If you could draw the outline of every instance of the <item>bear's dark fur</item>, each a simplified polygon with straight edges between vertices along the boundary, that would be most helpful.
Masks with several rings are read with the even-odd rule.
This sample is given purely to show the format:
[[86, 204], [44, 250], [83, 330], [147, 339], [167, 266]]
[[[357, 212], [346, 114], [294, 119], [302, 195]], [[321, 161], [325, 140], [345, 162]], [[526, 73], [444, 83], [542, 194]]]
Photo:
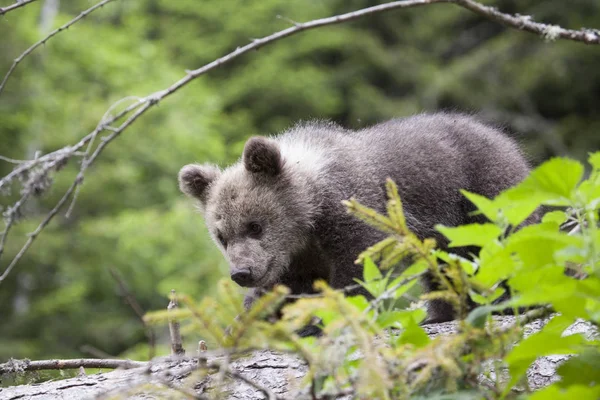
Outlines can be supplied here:
[[[323, 279], [336, 289], [355, 284], [354, 278], [362, 278], [362, 266], [353, 263], [359, 253], [386, 236], [346, 213], [341, 201], [354, 197], [364, 205], [383, 211], [386, 203], [385, 182], [389, 176], [397, 184], [409, 227], [421, 238], [434, 237], [442, 248], [448, 243], [433, 227], [437, 224], [450, 226], [483, 221], [481, 217], [470, 216], [474, 206], [458, 192], [463, 189], [488, 197], [493, 197], [524, 179], [529, 171], [528, 164], [515, 142], [496, 129], [465, 115], [440, 113], [392, 120], [357, 131], [346, 130], [332, 123], [312, 122], [300, 124], [277, 136], [252, 138], [246, 143], [242, 160], [222, 171], [212, 165], [186, 165], [179, 173], [180, 188], [185, 193], [197, 199], [211, 235], [229, 262], [232, 279], [244, 286], [253, 288], [245, 302], [247, 307], [259, 292], [278, 283], [287, 285], [294, 294], [313, 292], [313, 280]], [[452, 309], [444, 303], [434, 302], [429, 305], [429, 322], [438, 322], [453, 319]], [[428, 291], [435, 287], [429, 278], [423, 284]], [[466, 249], [456, 249], [459, 254], [466, 255]]]

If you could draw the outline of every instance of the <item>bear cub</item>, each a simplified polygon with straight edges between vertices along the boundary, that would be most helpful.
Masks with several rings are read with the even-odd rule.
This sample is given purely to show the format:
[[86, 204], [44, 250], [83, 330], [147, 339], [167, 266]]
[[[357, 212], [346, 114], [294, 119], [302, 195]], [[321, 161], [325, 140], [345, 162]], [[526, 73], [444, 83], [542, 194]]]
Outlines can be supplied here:
[[[528, 164], [515, 142], [496, 129], [486, 125], [467, 115], [438, 113], [391, 120], [358, 131], [348, 130], [329, 122], [309, 122], [299, 124], [277, 136], [252, 138], [247, 141], [240, 161], [223, 170], [213, 165], [186, 164], [178, 174], [181, 191], [197, 200], [211, 236], [229, 262], [231, 278], [241, 286], [251, 288], [244, 302], [247, 308], [262, 291], [279, 284], [287, 285], [293, 294], [313, 293], [313, 282], [320, 278], [336, 289], [356, 284], [354, 278], [362, 278], [362, 266], [354, 264], [359, 253], [386, 236], [347, 213], [341, 201], [354, 197], [363, 204], [383, 212], [386, 204], [385, 181], [389, 177], [396, 183], [403, 202], [408, 226], [421, 238], [434, 237], [440, 247], [445, 248], [447, 241], [433, 228], [437, 223], [451, 226], [484, 221], [482, 217], [470, 215], [474, 207], [458, 190], [463, 189], [491, 198], [524, 179], [529, 171]], [[454, 319], [453, 310], [448, 304], [433, 301], [428, 307], [428, 322], [440, 322]], [[429, 276], [422, 281], [425, 290], [434, 290], [436, 286]], [[467, 257], [469, 249], [457, 248], [452, 251]], [[365, 292], [358, 288], [353, 294]]]

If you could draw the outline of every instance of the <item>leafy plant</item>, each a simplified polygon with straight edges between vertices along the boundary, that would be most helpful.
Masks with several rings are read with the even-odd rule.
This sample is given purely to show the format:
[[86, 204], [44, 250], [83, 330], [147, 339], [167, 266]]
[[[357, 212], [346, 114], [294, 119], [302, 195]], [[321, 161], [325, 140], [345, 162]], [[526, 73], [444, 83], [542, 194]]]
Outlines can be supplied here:
[[[322, 282], [314, 283], [321, 295], [302, 298], [282, 306], [287, 296], [286, 288], [277, 287], [246, 313], [241, 308], [241, 299], [230, 282], [221, 281], [216, 299], [206, 297], [199, 305], [186, 295], [181, 298], [188, 308], [179, 315], [188, 322], [186, 329], [209, 337], [229, 355], [238, 355], [250, 349], [265, 348], [295, 352], [309, 365], [309, 371], [304, 381], [315, 399], [347, 392], [364, 399], [471, 398], [518, 398], [547, 399], [580, 397], [593, 399], [600, 397], [600, 342], [597, 338], [565, 333], [566, 329], [580, 319], [596, 326], [600, 325], [600, 283], [598, 213], [600, 205], [600, 152], [590, 155], [591, 174], [583, 181], [584, 168], [579, 162], [557, 157], [536, 168], [521, 184], [490, 200], [469, 192], [464, 193], [491, 222], [439, 229], [450, 241], [450, 246], [479, 246], [480, 250], [471, 261], [436, 248], [433, 239], [419, 240], [407, 227], [397, 189], [392, 181], [387, 182], [387, 215], [382, 215], [351, 199], [345, 203], [348, 211], [369, 224], [389, 234], [387, 238], [364, 251], [356, 261], [364, 264], [362, 284], [373, 296], [372, 301], [361, 296], [347, 297]], [[450, 303], [458, 313], [457, 333], [430, 338], [420, 324], [427, 314], [418, 301], [407, 309], [396, 309], [388, 301], [404, 297], [423, 273], [431, 273], [441, 283], [441, 290], [421, 295], [421, 300], [441, 299]], [[527, 369], [538, 356], [571, 353], [571, 358], [559, 368], [561, 380], [535, 393], [514, 391], [525, 379]], [[492, 316], [492, 312], [530, 308], [510, 326], [500, 326]], [[515, 230], [532, 212], [543, 205], [564, 207], [546, 214], [541, 222]], [[548, 316], [553, 311], [557, 312], [539, 332], [524, 339], [524, 325], [535, 318]], [[323, 334], [319, 337], [301, 338], [294, 332], [319, 317]], [[391, 268], [408, 257], [413, 263], [394, 278]], [[150, 322], [165, 321], [166, 313], [158, 312], [146, 316]], [[281, 318], [270, 322], [267, 317], [281, 308]], [[468, 298], [480, 305], [470, 312]], [[505, 282], [512, 296], [501, 296], [506, 291]]]

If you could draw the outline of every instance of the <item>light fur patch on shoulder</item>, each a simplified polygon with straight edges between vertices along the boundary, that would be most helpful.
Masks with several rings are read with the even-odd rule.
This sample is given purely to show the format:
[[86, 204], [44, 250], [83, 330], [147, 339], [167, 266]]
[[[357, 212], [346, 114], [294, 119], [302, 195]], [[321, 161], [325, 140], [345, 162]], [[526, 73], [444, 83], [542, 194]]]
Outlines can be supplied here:
[[287, 135], [282, 137], [278, 138], [281, 153], [285, 164], [293, 168], [312, 174], [319, 174], [326, 166], [328, 162], [328, 158], [324, 151], [323, 144], [311, 137], [304, 137], [300, 135]]

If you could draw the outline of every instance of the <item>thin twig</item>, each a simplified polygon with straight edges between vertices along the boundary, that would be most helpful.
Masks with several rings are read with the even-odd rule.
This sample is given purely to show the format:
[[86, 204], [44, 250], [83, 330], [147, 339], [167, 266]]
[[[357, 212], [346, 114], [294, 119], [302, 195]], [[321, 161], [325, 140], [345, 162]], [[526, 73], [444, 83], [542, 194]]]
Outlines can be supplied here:
[[0, 283], [5, 280], [8, 275], [32, 244], [39, 234], [48, 224], [63, 206], [74, 190], [79, 183], [79, 179], [76, 179], [67, 190], [63, 196], [51, 211], [47, 215], [34, 231], [30, 233], [26, 242], [0, 277]]
[[[182, 339], [180, 331], [180, 323], [174, 318], [170, 317], [168, 322], [171, 342], [171, 353], [178, 356], [185, 355], [185, 351], [182, 344]], [[176, 295], [175, 290], [171, 290], [171, 299], [168, 305], [167, 310], [170, 312], [178, 309], [178, 304]]]
[[30, 160], [19, 160], [10, 158], [0, 155], [0, 160], [11, 163], [16, 164], [21, 164], [26, 162]]
[[367, 313], [377, 307], [380, 302], [388, 298], [396, 291], [402, 286], [420, 277], [426, 273], [424, 271], [423, 273], [417, 274], [409, 277], [394, 285], [387, 289], [380, 295], [371, 301], [369, 305], [364, 312]]
[[38, 47], [46, 43], [50, 39], [61, 32], [67, 29], [97, 9], [101, 8], [108, 3], [115, 0], [104, 0], [99, 3], [80, 13], [79, 15], [60, 27], [51, 32], [45, 37], [34, 44], [27, 49], [18, 57], [14, 60], [11, 66], [0, 84], [0, 95], [4, 88], [8, 79], [11, 75], [17, 66], [23, 59], [34, 51]]
[[553, 308], [549, 304], [541, 307], [530, 310], [522, 314], [515, 315], [516, 323], [503, 330], [503, 333], [508, 332], [516, 326], [523, 327], [533, 321], [544, 318], [550, 315], [554, 312]]
[[29, 194], [27, 192], [21, 196], [21, 197], [15, 204], [4, 213], [5, 219], [5, 227], [4, 231], [0, 233], [0, 257], [2, 256], [6, 243], [8, 235], [12, 227], [18, 218], [20, 214], [20, 210], [23, 205], [28, 198]]
[[82, 345], [79, 349], [81, 352], [86, 353], [94, 357], [94, 358], [105, 359], [109, 359], [115, 356], [113, 356], [105, 352], [104, 351], [93, 346], [88, 344], [84, 344], [86, 345]]
[[0, 365], [0, 374], [15, 373], [26, 371], [49, 370], [76, 369], [80, 367], [89, 368], [99, 368], [114, 369], [119, 368], [128, 369], [146, 366], [149, 363], [137, 361], [116, 359], [69, 359], [39, 360], [33, 361], [27, 360], [18, 360], [13, 359]]
[[492, 7], [486, 6], [472, 0], [451, 0], [450, 2], [482, 16], [486, 18], [500, 23], [506, 26], [533, 33], [540, 35], [549, 40], [563, 39], [581, 42], [587, 44], [600, 44], [600, 31], [596, 29], [584, 29], [576, 30], [566, 29], [556, 25], [534, 22], [529, 16], [514, 15], [503, 13]]
[[119, 286], [122, 295], [142, 324], [146, 333], [148, 339], [149, 349], [149, 359], [154, 358], [155, 352], [156, 335], [153, 328], [146, 323], [144, 319], [144, 311], [134, 296], [131, 292], [121, 276], [115, 268], [109, 267], [108, 270], [113, 278]]
[[0, 16], [4, 15], [9, 12], [21, 7], [22, 7], [35, 1], [37, 0], [18, 0], [12, 5], [4, 7], [0, 7]]

